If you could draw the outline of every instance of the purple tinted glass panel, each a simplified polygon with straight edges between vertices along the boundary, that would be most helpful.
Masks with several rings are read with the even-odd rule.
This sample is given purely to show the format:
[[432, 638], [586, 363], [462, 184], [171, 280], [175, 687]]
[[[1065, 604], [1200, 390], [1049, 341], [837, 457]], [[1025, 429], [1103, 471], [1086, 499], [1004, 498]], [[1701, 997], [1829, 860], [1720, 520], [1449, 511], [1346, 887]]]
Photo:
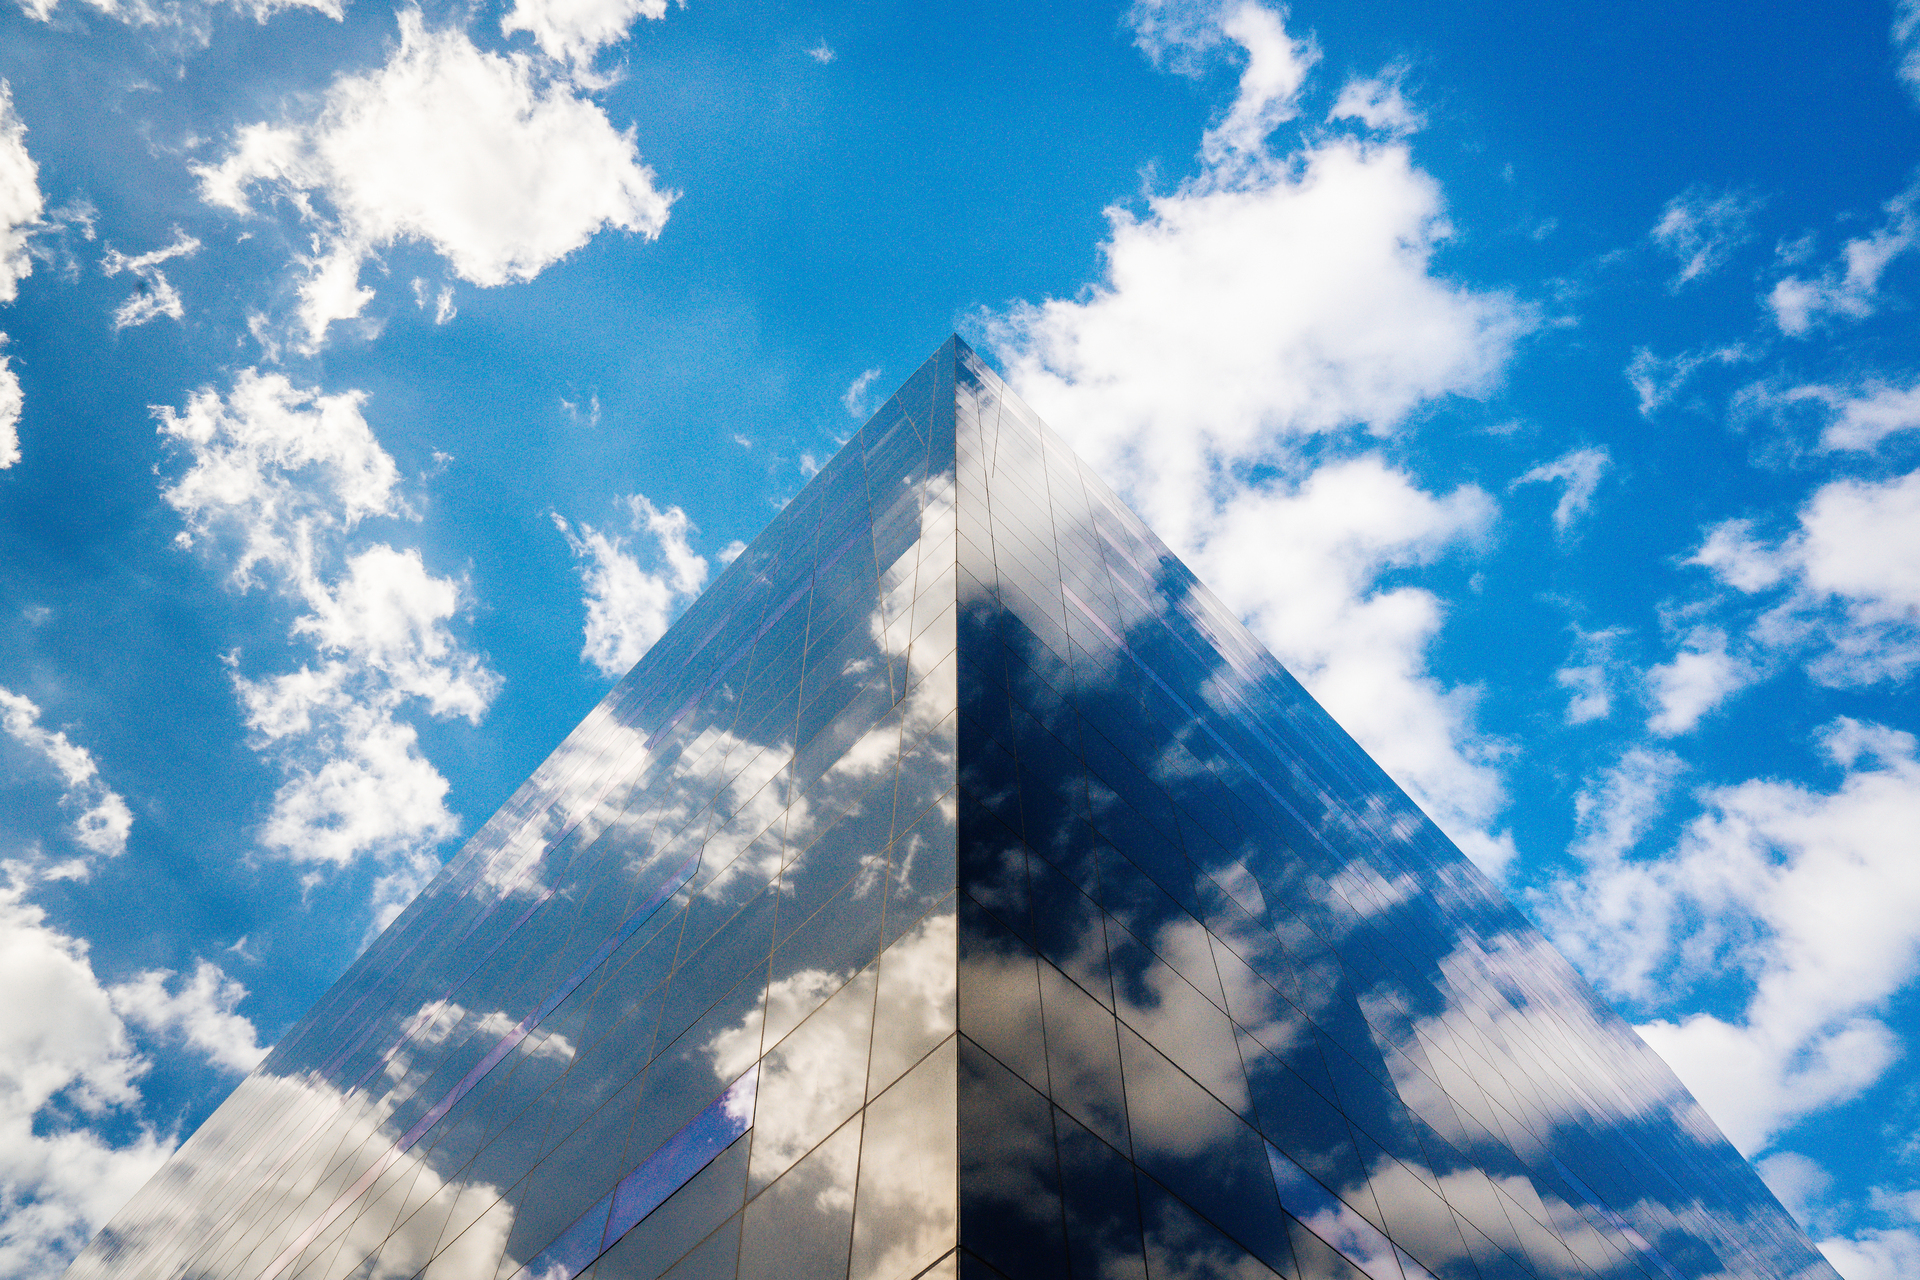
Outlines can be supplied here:
[[571, 1280], [699, 1173], [751, 1126], [758, 1076], [757, 1062], [703, 1111], [632, 1170], [620, 1183], [514, 1275], [512, 1280]]
[[694, 1176], [751, 1126], [759, 1072], [757, 1062], [716, 1100], [626, 1176], [615, 1189], [603, 1247], [609, 1247]]

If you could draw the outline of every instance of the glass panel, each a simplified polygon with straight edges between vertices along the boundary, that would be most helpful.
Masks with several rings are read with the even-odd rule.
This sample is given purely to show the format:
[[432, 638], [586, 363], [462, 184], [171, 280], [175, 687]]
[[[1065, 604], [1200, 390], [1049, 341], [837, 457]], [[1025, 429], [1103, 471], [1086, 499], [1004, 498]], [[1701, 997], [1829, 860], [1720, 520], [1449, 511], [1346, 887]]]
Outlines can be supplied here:
[[1036, 1088], [1045, 1091], [1048, 1083], [1036, 956], [1012, 932], [964, 893], [959, 902], [959, 949], [958, 1008], [960, 1029]]
[[741, 1207], [750, 1141], [743, 1138], [735, 1141], [682, 1188], [622, 1236], [603, 1255], [596, 1266], [593, 1280], [653, 1280]]
[[913, 1276], [956, 1244], [957, 1212], [957, 1036], [932, 1053], [867, 1107], [848, 1280], [901, 1280]]
[[[846, 984], [766, 1055], [760, 1067], [760, 1083], [748, 1192], [755, 1195], [863, 1105], [873, 1018], [876, 969], [870, 966]], [[833, 979], [810, 970], [782, 984], [787, 987], [802, 987]], [[769, 996], [770, 1005], [794, 998], [778, 990]]]
[[867, 1096], [876, 1097], [955, 1030], [957, 1024], [956, 991], [957, 961], [956, 918], [951, 898], [944, 907], [929, 914], [881, 955]]
[[846, 1271], [857, 1168], [861, 1154], [861, 1117], [855, 1116], [749, 1204], [745, 1212], [739, 1263], [739, 1280], [783, 1280], [803, 1276], [839, 1276]]
[[1108, 1280], [1148, 1280], [1134, 1170], [1122, 1155], [1056, 1108], [1054, 1121], [1060, 1166], [1070, 1274]]
[[960, 1039], [958, 1115], [959, 1132], [962, 1244], [1012, 1280], [1053, 1280], [1067, 1272], [1066, 1242], [1050, 1110], [1046, 1098], [962, 1035]]
[[1052, 1100], [1119, 1150], [1131, 1149], [1126, 1124], [1126, 1107], [1116, 1022], [1108, 1010], [1050, 964], [1039, 964], [1041, 998], [1044, 1011], [1047, 1072]]

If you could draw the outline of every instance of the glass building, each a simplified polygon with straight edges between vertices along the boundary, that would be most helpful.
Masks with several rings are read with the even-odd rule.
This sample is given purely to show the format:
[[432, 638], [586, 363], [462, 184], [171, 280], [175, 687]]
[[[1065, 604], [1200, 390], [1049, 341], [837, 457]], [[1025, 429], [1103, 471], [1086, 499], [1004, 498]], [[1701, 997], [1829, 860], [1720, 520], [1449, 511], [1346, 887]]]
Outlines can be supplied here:
[[84, 1252], [69, 1275], [160, 1280], [708, 1280], [981, 1278], [1392, 1280], [1835, 1278], [1835, 1274], [1669, 1070], [1144, 525], [957, 339], [950, 340], [778, 516]]

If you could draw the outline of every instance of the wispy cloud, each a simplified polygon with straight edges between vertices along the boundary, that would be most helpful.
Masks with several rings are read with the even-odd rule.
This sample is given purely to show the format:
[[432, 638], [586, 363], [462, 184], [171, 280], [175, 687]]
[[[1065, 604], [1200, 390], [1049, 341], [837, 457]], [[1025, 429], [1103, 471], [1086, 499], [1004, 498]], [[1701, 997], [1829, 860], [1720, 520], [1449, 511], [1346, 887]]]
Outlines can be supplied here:
[[1649, 236], [1655, 245], [1676, 259], [1680, 268], [1668, 287], [1675, 291], [1724, 267], [1736, 250], [1753, 239], [1750, 222], [1763, 203], [1758, 197], [1739, 191], [1716, 192], [1696, 184], [1667, 202]]
[[694, 527], [680, 507], [656, 508], [644, 495], [632, 494], [618, 501], [628, 512], [630, 531], [644, 535], [652, 544], [653, 570], [644, 567], [621, 533], [609, 534], [582, 522], [577, 530], [556, 512], [551, 517], [581, 563], [579, 571], [586, 590], [583, 602], [587, 613], [581, 657], [608, 676], [619, 676], [634, 665], [666, 630], [679, 611], [704, 586], [709, 572], [707, 561], [692, 550], [687, 539]]
[[85, 852], [77, 857], [49, 862], [34, 868], [37, 878], [85, 879], [90, 875], [95, 858], [123, 855], [133, 823], [132, 812], [122, 797], [105, 782], [90, 750], [71, 741], [64, 730], [50, 730], [41, 723], [41, 710], [30, 698], [0, 687], [0, 730], [58, 775], [62, 786], [61, 807], [74, 814], [68, 835]]
[[874, 381], [880, 374], [880, 367], [866, 369], [851, 382], [841, 397], [841, 402], [849, 415], [857, 419], [862, 419], [869, 415], [867, 396]]
[[1559, 483], [1564, 485], [1561, 496], [1554, 509], [1553, 520], [1557, 532], [1564, 535], [1588, 509], [1601, 480], [1611, 466], [1611, 457], [1606, 447], [1587, 447], [1571, 451], [1557, 459], [1537, 465], [1511, 482], [1509, 491], [1532, 483]]
[[143, 325], [163, 316], [177, 320], [184, 316], [183, 300], [160, 267], [170, 259], [190, 257], [200, 250], [202, 242], [176, 227], [173, 240], [167, 245], [144, 254], [131, 256], [109, 247], [101, 262], [102, 275], [112, 277], [125, 270], [140, 282], [137, 291], [128, 297], [114, 313], [115, 330]]
[[1890, 262], [1911, 250], [1920, 238], [1920, 179], [1885, 204], [1885, 222], [1870, 234], [1848, 240], [1843, 246], [1838, 260], [1814, 278], [1791, 274], [1777, 282], [1767, 299], [1777, 328], [1788, 336], [1803, 337], [1825, 318], [1864, 319], [1878, 310], [1880, 280]]

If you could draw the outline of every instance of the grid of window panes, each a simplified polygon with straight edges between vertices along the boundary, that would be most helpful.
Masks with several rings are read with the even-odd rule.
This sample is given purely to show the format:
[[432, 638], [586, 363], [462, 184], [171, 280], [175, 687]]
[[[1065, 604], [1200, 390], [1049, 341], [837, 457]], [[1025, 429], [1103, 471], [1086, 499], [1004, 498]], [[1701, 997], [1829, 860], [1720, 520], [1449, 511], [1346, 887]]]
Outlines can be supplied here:
[[954, 811], [956, 728], [952, 347], [924, 367], [719, 579], [76, 1261], [73, 1277], [442, 1280], [627, 1280], [952, 1274], [956, 1233]]
[[960, 628], [960, 1113], [962, 1274], [1032, 1279], [1198, 1276], [1478, 1280], [1835, 1276], [1667, 1068], [1129, 511], [964, 347], [956, 381]]

